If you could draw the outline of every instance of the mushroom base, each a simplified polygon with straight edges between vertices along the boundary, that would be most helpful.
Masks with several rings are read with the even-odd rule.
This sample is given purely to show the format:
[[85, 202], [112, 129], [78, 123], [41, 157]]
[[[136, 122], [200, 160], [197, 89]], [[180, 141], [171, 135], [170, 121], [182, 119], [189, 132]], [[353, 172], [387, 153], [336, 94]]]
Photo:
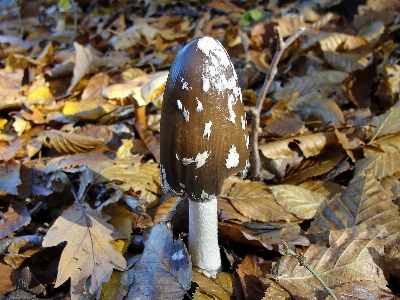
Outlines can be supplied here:
[[189, 201], [189, 235], [188, 239], [189, 247], [189, 252], [191, 256], [193, 266], [199, 268], [203, 271], [202, 273], [210, 277], [215, 277], [217, 271], [221, 271], [221, 258], [218, 243], [218, 227], [217, 204], [217, 197], [208, 202], [199, 202]]

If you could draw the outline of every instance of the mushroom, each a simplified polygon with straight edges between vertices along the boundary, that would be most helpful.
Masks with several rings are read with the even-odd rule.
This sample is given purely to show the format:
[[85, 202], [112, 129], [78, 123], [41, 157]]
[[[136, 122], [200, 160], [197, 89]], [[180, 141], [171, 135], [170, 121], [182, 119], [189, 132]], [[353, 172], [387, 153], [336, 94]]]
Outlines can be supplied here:
[[202, 37], [190, 41], [177, 55], [171, 67], [165, 89], [161, 115], [160, 146], [161, 150], [160, 157], [161, 183], [164, 193], [189, 198], [189, 226], [188, 243], [193, 265], [209, 276], [214, 276], [221, 268], [221, 258], [218, 245], [218, 228], [217, 197], [221, 192], [222, 186], [226, 179], [240, 172], [245, 176], [249, 163], [248, 159], [249, 137], [246, 128], [246, 121], [241, 91], [233, 65], [224, 47], [216, 40], [210, 37]]

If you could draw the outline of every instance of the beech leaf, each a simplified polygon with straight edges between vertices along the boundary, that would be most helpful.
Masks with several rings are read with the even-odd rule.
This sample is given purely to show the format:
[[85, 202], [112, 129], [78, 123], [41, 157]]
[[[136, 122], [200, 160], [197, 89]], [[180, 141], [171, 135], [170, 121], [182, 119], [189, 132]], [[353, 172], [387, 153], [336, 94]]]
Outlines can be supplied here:
[[373, 118], [370, 131], [373, 135], [370, 144], [375, 138], [394, 133], [396, 133], [399, 131], [400, 123], [400, 105], [397, 104], [393, 107], [389, 109], [383, 114]]
[[101, 147], [105, 145], [110, 141], [112, 137], [112, 133], [104, 127], [100, 129], [95, 126], [90, 126], [91, 129], [81, 130], [74, 133], [69, 133], [57, 130], [51, 130], [41, 136], [39, 140], [48, 147], [53, 148], [59, 152], [72, 153], [84, 153]]
[[312, 192], [304, 188], [298, 186], [290, 185], [278, 185], [270, 187], [270, 188], [277, 202], [288, 212], [293, 214], [301, 219], [309, 219], [313, 218], [316, 212], [320, 205], [324, 200], [324, 196], [320, 194]]
[[68, 278], [71, 278], [71, 299], [79, 299], [80, 295], [84, 293], [86, 282], [90, 275], [91, 282], [89, 292], [99, 297], [102, 283], [108, 281], [114, 268], [122, 271], [126, 266], [126, 262], [123, 257], [110, 243], [113, 239], [112, 235], [114, 231], [111, 225], [104, 220], [99, 213], [92, 209], [85, 203], [75, 203], [62, 213], [47, 233], [43, 240], [42, 247], [49, 247], [56, 246], [65, 241], [68, 242], [62, 253], [60, 260], [55, 287], [57, 287], [64, 283]]
[[152, 229], [145, 239], [145, 248], [140, 260], [134, 265], [135, 275], [135, 279], [140, 290], [143, 294], [152, 299], [161, 299], [170, 300], [182, 299], [183, 296], [190, 287], [192, 278], [192, 266], [189, 254], [184, 244], [181, 239], [174, 240], [171, 232], [164, 221], [150, 228]]
[[317, 214], [315, 221], [310, 225], [309, 233], [313, 234], [316, 239], [323, 240], [320, 234], [325, 233], [325, 235], [332, 230], [337, 230], [359, 225], [363, 223], [371, 227], [377, 225], [382, 225], [398, 219], [397, 207], [392, 201], [390, 196], [381, 185], [373, 176], [372, 172], [368, 172], [366, 175], [354, 178], [350, 183], [348, 187], [343, 191], [341, 195], [327, 201]]
[[[330, 288], [335, 288], [344, 283], [350, 283], [357, 280], [370, 280], [379, 285], [386, 285], [387, 282], [380, 268], [375, 262], [383, 252], [386, 239], [399, 238], [399, 222], [394, 222], [389, 226], [385, 225], [372, 228], [361, 226], [354, 227], [343, 230], [333, 231], [330, 237], [330, 247], [311, 245], [304, 254], [304, 258], [307, 262], [321, 278]], [[275, 266], [272, 271], [279, 279], [277, 283], [291, 294], [295, 298], [322, 299], [328, 294], [313, 275], [304, 267], [300, 265], [297, 259], [289, 255], [285, 255]]]
[[255, 221], [265, 222], [284, 221], [290, 222], [298, 220], [293, 215], [285, 211], [275, 200], [272, 194], [268, 189], [266, 185], [255, 182], [237, 182], [227, 194], [220, 195], [229, 199], [233, 207], [243, 215]]
[[230, 300], [233, 295], [233, 275], [228, 273], [221, 272], [217, 273], [217, 275], [215, 279], [210, 278], [198, 272], [193, 272], [193, 280], [198, 286], [195, 293], [193, 295], [193, 299], [197, 300], [204, 299], [213, 299]]

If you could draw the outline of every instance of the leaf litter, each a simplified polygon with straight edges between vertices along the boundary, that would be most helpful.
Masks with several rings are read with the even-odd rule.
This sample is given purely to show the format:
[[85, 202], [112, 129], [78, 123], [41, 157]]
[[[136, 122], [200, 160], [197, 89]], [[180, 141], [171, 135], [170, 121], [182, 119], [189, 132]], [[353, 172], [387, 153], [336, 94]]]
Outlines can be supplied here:
[[[346, 1], [295, 1], [259, 3], [213, 0], [202, 3], [191, 1], [174, 5], [167, 1], [100, 1], [90, 6], [84, 1], [44, 2], [38, 1], [6, 2], [0, 20], [0, 232], [1, 275], [0, 293], [4, 299], [111, 299], [332, 299], [331, 295], [299, 261], [285, 250], [286, 245], [308, 263], [338, 298], [393, 299], [400, 296], [399, 225], [400, 170], [399, 65], [399, 2], [393, 0], [371, 1], [356, 4]], [[285, 39], [302, 25], [306, 30], [284, 53], [262, 109], [259, 132], [261, 175], [259, 181], [228, 179], [219, 198], [219, 241], [225, 265], [213, 280], [192, 269], [187, 247], [188, 200], [166, 196], [161, 191], [158, 165], [160, 150], [159, 143], [160, 109], [168, 71], [176, 54], [185, 43], [198, 36], [210, 35], [221, 41], [233, 60], [242, 88], [246, 110], [249, 117], [277, 46], [274, 28], [278, 24]]]

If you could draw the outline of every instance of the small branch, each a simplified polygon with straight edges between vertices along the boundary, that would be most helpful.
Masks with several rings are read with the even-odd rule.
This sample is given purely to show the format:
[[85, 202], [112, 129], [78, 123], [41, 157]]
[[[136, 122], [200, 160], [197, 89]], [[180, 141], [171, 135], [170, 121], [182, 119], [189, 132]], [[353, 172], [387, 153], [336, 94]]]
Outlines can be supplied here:
[[277, 35], [278, 41], [277, 49], [265, 79], [262, 89], [252, 113], [253, 117], [252, 126], [251, 138], [252, 142], [252, 160], [253, 166], [252, 179], [257, 180], [260, 175], [260, 159], [258, 147], [258, 131], [260, 123], [260, 116], [265, 97], [270, 87], [277, 72], [277, 67], [280, 60], [284, 52], [300, 35], [304, 31], [304, 27], [300, 28], [287, 39], [284, 42], [281, 35], [279, 27], [275, 27], [275, 31]]
[[322, 279], [313, 269], [306, 261], [304, 256], [300, 255], [297, 254], [290, 249], [286, 243], [283, 244], [284, 248], [287, 254], [292, 256], [298, 260], [300, 265], [303, 266], [309, 270], [312, 274], [320, 283], [328, 293], [334, 300], [338, 300], [338, 299], [333, 292]]
[[73, 34], [71, 38], [70, 44], [72, 45], [75, 39], [77, 33], [78, 21], [78, 7], [77, 3], [73, 0], [71, 0], [70, 3], [72, 7], [73, 11], [74, 21], [74, 25]]

